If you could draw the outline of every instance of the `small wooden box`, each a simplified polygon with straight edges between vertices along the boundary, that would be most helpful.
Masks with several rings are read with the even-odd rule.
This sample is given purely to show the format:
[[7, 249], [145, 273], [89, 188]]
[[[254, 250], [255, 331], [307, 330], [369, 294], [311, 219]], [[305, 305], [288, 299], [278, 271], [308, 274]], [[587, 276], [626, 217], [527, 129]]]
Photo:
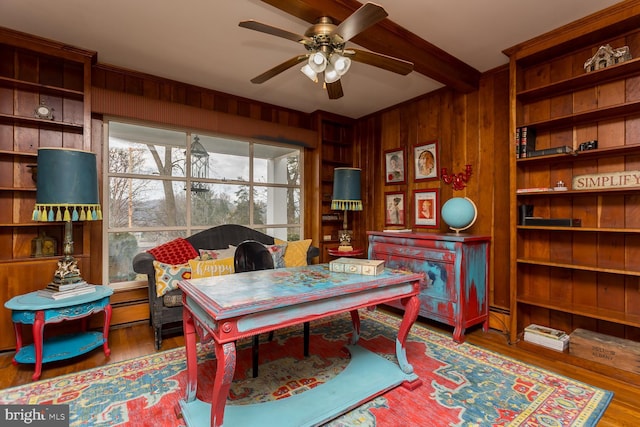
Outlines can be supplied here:
[[384, 260], [372, 260], [342, 257], [330, 262], [330, 271], [334, 272], [349, 273], [367, 275], [378, 275], [384, 271]]
[[576, 329], [571, 333], [570, 338], [569, 350], [570, 354], [589, 360], [612, 366], [617, 368], [636, 373], [640, 373], [640, 343], [633, 341], [586, 330], [582, 329]]

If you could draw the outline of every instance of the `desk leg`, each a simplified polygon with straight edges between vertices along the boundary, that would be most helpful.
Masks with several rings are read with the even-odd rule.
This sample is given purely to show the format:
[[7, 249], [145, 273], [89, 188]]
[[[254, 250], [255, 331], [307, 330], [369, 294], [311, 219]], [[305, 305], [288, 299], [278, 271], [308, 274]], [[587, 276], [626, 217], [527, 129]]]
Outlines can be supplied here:
[[187, 381], [185, 401], [188, 403], [194, 401], [196, 398], [197, 384], [197, 373], [198, 369], [197, 362], [196, 331], [193, 317], [187, 308], [183, 308], [183, 326], [185, 341], [187, 368]]
[[32, 380], [38, 380], [41, 374], [42, 369], [43, 353], [43, 335], [45, 322], [44, 319], [44, 311], [40, 310], [36, 312], [36, 313], [34, 322], [32, 328], [34, 344], [35, 358], [35, 371]]
[[109, 357], [111, 352], [108, 343], [108, 337], [111, 319], [112, 312], [112, 308], [110, 304], [107, 304], [104, 309], [105, 319], [103, 329], [103, 337], [104, 341], [103, 346], [103, 350], [106, 357]]
[[360, 320], [358, 310], [354, 310], [350, 311], [352, 322], [353, 328], [353, 332], [350, 343], [352, 345], [356, 345], [359, 339], [360, 333], [360, 325], [361, 327]]
[[235, 342], [230, 342], [223, 344], [215, 342], [215, 350], [217, 362], [215, 378], [213, 388], [211, 408], [211, 419], [210, 426], [215, 427], [222, 426], [223, 422], [225, 406], [234, 374], [236, 365], [236, 349]]
[[400, 367], [405, 374], [409, 374], [413, 373], [413, 367], [408, 361], [406, 355], [406, 340], [411, 327], [417, 318], [419, 310], [420, 303], [417, 296], [413, 296], [406, 300], [401, 301], [405, 307], [404, 315], [400, 326], [396, 343], [396, 354]]

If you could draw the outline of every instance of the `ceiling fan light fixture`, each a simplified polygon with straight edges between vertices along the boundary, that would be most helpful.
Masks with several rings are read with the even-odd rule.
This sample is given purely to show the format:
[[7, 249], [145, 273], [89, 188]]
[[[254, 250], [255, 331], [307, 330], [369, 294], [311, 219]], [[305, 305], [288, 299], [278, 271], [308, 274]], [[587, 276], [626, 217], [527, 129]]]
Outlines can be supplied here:
[[315, 82], [319, 81], [318, 80], [317, 77], [317, 73], [311, 68], [309, 64], [305, 64], [301, 69], [301, 72], [305, 75], [311, 80]]
[[330, 62], [333, 66], [336, 72], [341, 76], [345, 74], [349, 69], [351, 65], [351, 59], [347, 57], [335, 53], [330, 56]]
[[324, 72], [324, 79], [325, 83], [333, 83], [340, 79], [341, 76], [336, 70], [332, 64], [328, 64]]
[[326, 56], [322, 52], [318, 51], [319, 52], [312, 53], [309, 57], [308, 64], [313, 71], [317, 73], [323, 72], [327, 66], [328, 62]]

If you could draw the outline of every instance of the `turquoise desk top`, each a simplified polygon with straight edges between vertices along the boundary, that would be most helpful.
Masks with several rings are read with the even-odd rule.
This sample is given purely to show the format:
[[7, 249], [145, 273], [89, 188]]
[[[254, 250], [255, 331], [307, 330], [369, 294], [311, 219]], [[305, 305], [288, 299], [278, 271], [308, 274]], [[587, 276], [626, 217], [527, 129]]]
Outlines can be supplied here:
[[180, 282], [179, 287], [187, 292], [189, 296], [197, 300], [200, 306], [222, 318], [232, 315], [244, 315], [254, 312], [297, 304], [321, 299], [347, 295], [391, 284], [397, 284], [420, 280], [423, 275], [397, 270], [388, 269], [376, 276], [330, 272], [327, 263], [309, 266], [256, 271], [195, 279]]
[[98, 285], [95, 292], [90, 293], [57, 300], [44, 297], [38, 295], [37, 291], [14, 297], [4, 304], [7, 309], [16, 310], [40, 310], [60, 308], [65, 307], [92, 302], [109, 296], [113, 294], [113, 289], [107, 286], [100, 286]]

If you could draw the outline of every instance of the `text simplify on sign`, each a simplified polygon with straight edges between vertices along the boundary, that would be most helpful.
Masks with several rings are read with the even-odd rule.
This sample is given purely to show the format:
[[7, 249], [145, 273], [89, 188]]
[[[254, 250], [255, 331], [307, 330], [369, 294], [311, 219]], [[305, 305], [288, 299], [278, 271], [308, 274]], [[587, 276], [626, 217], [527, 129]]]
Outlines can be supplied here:
[[640, 171], [623, 171], [621, 172], [611, 172], [595, 174], [590, 174], [574, 176], [572, 182], [572, 190], [585, 190], [598, 189], [615, 188], [636, 187], [640, 187]]

